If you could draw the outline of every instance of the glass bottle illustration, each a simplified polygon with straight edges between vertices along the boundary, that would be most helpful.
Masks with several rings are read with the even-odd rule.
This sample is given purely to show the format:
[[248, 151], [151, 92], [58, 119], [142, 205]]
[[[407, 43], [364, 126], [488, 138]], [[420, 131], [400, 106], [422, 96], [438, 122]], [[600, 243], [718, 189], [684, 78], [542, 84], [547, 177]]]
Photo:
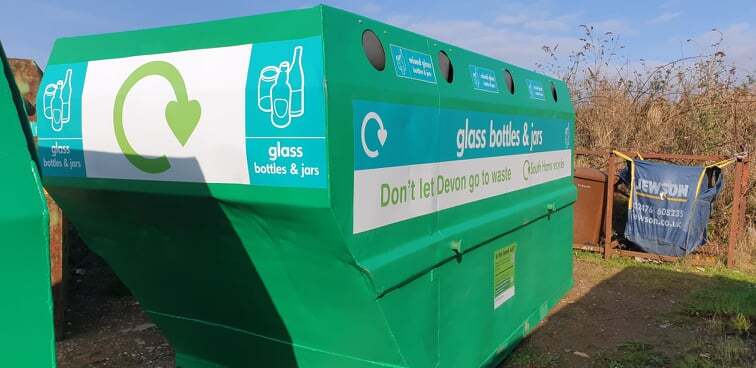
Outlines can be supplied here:
[[272, 109], [272, 104], [270, 92], [273, 85], [279, 77], [279, 71], [277, 66], [273, 65], [265, 67], [261, 70], [258, 82], [258, 106], [261, 111], [270, 113]]
[[290, 82], [290, 65], [288, 61], [282, 61], [279, 66], [279, 73], [275, 83], [271, 86], [271, 98], [272, 106], [271, 123], [278, 128], [286, 128], [291, 122], [290, 106], [292, 95], [292, 88]]
[[55, 97], [57, 89], [57, 83], [50, 83], [45, 87], [43, 97], [43, 116], [47, 119], [54, 122], [53, 107], [53, 101]]
[[62, 128], [63, 104], [63, 95], [62, 93], [63, 81], [58, 81], [56, 84], [57, 88], [56, 88], [54, 96], [51, 102], [52, 104], [52, 117], [53, 122], [52, 126], [54, 131], [60, 131]]
[[72, 93], [71, 76], [72, 78], [72, 70], [68, 69], [63, 80], [59, 80], [45, 86], [43, 97], [43, 114], [46, 119], [50, 120], [52, 130], [58, 132], [62, 131], [63, 127], [70, 119], [70, 105]]
[[303, 46], [298, 46], [294, 48], [294, 52], [290, 68], [290, 83], [292, 90], [290, 105], [290, 113], [291, 117], [298, 117], [303, 115], [304, 111], [304, 72], [302, 64], [302, 56]]
[[291, 60], [285, 60], [276, 65], [269, 65], [262, 68], [259, 74], [257, 89], [257, 104], [260, 111], [270, 114], [270, 121], [275, 128], [285, 128], [291, 124], [292, 118], [302, 117], [305, 112], [305, 81], [304, 68], [302, 63], [303, 51], [303, 46], [295, 46]]
[[60, 91], [61, 117], [61, 121], [63, 124], [67, 123], [70, 119], [70, 106], [72, 91], [71, 80], [72, 72], [71, 68], [66, 71], [65, 79], [62, 84]]
[[401, 75], [405, 75], [407, 71], [407, 69], [401, 49], [400, 48], [398, 52], [395, 56], [396, 63], [397, 67], [398, 68]]

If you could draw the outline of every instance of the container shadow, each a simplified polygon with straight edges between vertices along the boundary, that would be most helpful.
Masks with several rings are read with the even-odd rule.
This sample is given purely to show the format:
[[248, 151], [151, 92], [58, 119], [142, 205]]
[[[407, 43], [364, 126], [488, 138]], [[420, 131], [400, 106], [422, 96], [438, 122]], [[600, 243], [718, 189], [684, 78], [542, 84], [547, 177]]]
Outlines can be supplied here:
[[[611, 365], [608, 357], [621, 359], [623, 346], [630, 344], [649, 347], [648, 353], [658, 357], [660, 363], [640, 366], [665, 366], [689, 353], [698, 358], [700, 344], [707, 343], [706, 321], [710, 310], [719, 310], [723, 313], [737, 309], [756, 318], [756, 289], [752, 283], [721, 277], [710, 277], [649, 267], [628, 267], [609, 277], [602, 268], [592, 264], [577, 262], [575, 272], [575, 286], [550, 314], [515, 350], [499, 367], [503, 368], [526, 367], [605, 367]], [[751, 351], [756, 355], [756, 341], [751, 337], [748, 342], [754, 347]], [[715, 335], [712, 341], [720, 341], [723, 335]], [[639, 366], [616, 363], [620, 366]], [[722, 290], [733, 290], [729, 294]]]
[[[47, 189], [59, 204], [85, 244], [108, 264], [123, 283], [137, 298], [142, 308], [170, 342], [176, 353], [176, 366], [181, 368], [204, 367], [210, 362], [226, 366], [258, 366], [266, 357], [275, 361], [271, 366], [295, 367], [296, 362], [288, 331], [235, 227], [231, 223], [222, 203], [213, 197], [210, 188], [204, 183], [146, 182], [88, 178], [86, 183], [61, 181], [56, 178], [47, 183]], [[197, 177], [203, 177], [201, 168], [195, 159], [169, 158], [170, 162]], [[101, 163], [119, 157], [99, 157]], [[114, 156], [108, 153], [95, 153], [99, 155]], [[83, 332], [74, 330], [72, 334]]]

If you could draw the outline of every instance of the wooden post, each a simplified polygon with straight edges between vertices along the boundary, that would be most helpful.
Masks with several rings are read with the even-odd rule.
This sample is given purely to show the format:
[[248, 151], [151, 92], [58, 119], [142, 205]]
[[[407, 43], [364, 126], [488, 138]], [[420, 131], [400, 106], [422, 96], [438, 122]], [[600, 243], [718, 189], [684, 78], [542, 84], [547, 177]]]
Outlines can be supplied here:
[[735, 249], [739, 235], [740, 223], [741, 206], [744, 206], [741, 193], [746, 188], [743, 188], [743, 175], [744, 157], [737, 157], [735, 169], [735, 176], [733, 182], [733, 198], [731, 212], [730, 224], [728, 240], [727, 257], [726, 263], [728, 268], [734, 267], [735, 263], [734, 255]]
[[745, 213], [747, 205], [747, 198], [749, 186], [749, 181], [750, 177], [749, 166], [750, 161], [747, 155], [743, 160], [742, 178], [741, 195], [741, 203], [740, 208], [739, 221], [738, 236], [742, 235], [742, 234], [745, 229]]
[[612, 253], [612, 240], [613, 228], [612, 223], [614, 195], [615, 169], [614, 155], [610, 148], [608, 155], [607, 174], [606, 197], [606, 206], [604, 224], [604, 259], [610, 258]]

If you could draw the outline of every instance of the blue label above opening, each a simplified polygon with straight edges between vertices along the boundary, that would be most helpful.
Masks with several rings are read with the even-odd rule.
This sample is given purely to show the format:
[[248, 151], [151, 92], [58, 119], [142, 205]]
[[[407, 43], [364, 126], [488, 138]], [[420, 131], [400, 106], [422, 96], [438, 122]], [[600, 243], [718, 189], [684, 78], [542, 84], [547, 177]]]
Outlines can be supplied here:
[[417, 51], [392, 44], [390, 46], [395, 72], [398, 77], [416, 80], [433, 84], [437, 83], [433, 62], [430, 55]]
[[474, 65], [469, 65], [470, 74], [474, 90], [477, 90], [486, 92], [497, 93], [499, 92], [498, 82], [494, 71], [490, 69]]
[[540, 81], [526, 79], [527, 84], [529, 96], [529, 98], [538, 100], [545, 101], [545, 95], [543, 85]]

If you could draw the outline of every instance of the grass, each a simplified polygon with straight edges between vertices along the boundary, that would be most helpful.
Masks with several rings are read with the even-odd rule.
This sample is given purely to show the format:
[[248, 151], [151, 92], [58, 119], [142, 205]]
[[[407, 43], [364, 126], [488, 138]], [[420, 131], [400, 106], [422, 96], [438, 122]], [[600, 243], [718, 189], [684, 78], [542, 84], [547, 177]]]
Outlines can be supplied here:
[[752, 368], [756, 363], [753, 358], [754, 350], [748, 345], [753, 343], [753, 341], [724, 335], [718, 336], [711, 342], [706, 342], [700, 341], [687, 353], [675, 360], [671, 367], [674, 368], [703, 368], [726, 367], [734, 368], [738, 367], [747, 368]]
[[[694, 288], [685, 302], [683, 312], [692, 315], [705, 317], [710, 316], [722, 316], [733, 317], [739, 314], [750, 321], [756, 319], [756, 275], [726, 268], [721, 266], [703, 267], [692, 265], [683, 260], [671, 263], [638, 262], [634, 258], [620, 257], [614, 257], [605, 261], [600, 254], [577, 251], [574, 259], [604, 267], [616, 269], [630, 267], [638, 267], [670, 271], [674, 273], [660, 273], [656, 278], [638, 281], [650, 289], [665, 289], [671, 286], [679, 286], [687, 280], [675, 277], [675, 273], [690, 273], [705, 277], [707, 282], [702, 285], [686, 285]], [[746, 324], [741, 320], [741, 326]]]
[[[719, 266], [702, 268], [682, 261], [671, 263], [639, 262], [632, 258], [616, 257], [605, 261], [599, 254], [578, 251], [574, 253], [576, 260], [593, 264], [599, 267], [616, 271], [626, 268], [635, 267], [668, 271], [656, 273], [651, 277], [636, 281], [648, 289], [670, 290], [674, 288], [683, 288], [691, 290], [673, 316], [661, 316], [675, 321], [675, 325], [698, 326], [698, 336], [692, 336], [691, 347], [681, 354], [665, 354], [644, 343], [632, 341], [620, 345], [612, 351], [603, 353], [594, 366], [613, 368], [657, 367], [688, 368], [739, 367], [756, 367], [756, 342], [752, 333], [753, 321], [756, 317], [756, 275]], [[696, 274], [696, 278], [687, 278], [686, 274]]]
[[512, 356], [510, 363], [511, 367], [524, 368], [545, 368], [560, 367], [559, 363], [560, 359], [558, 354], [536, 352], [526, 349], [517, 350], [517, 353]]
[[756, 318], [756, 284], [750, 284], [734, 279], [721, 276], [713, 276], [711, 285], [694, 291], [691, 295], [686, 310], [689, 313], [697, 315], [709, 316], [713, 315], [718, 316], [730, 316], [734, 318], [740, 318], [740, 322], [739, 326], [744, 327], [748, 319], [752, 318]]
[[659, 367], [667, 366], [670, 362], [669, 357], [659, 352], [651, 345], [640, 342], [627, 342], [620, 345], [612, 352], [601, 357], [593, 366], [611, 368], [636, 368]]
[[[580, 283], [592, 285], [590, 291], [579, 299], [570, 301], [563, 309], [551, 316], [548, 323], [553, 323], [561, 329], [547, 332], [545, 337], [563, 330], [571, 337], [580, 326], [574, 321], [587, 313], [597, 313], [590, 317], [612, 323], [613, 319], [608, 316], [612, 309], [595, 305], [596, 301], [623, 294], [641, 298], [648, 294], [653, 298], [648, 301], [653, 307], [639, 309], [637, 323], [648, 327], [647, 334], [638, 335], [636, 330], [625, 335], [615, 327], [607, 325], [607, 330], [621, 335], [608, 346], [588, 339], [577, 341], [553, 341], [547, 345], [537, 339], [525, 344], [515, 351], [505, 366], [521, 368], [580, 367], [603, 368], [636, 368], [647, 367], [690, 368], [729, 367], [756, 368], [756, 343], [753, 322], [756, 317], [756, 274], [726, 268], [721, 266], [701, 267], [684, 260], [672, 263], [656, 263], [618, 256], [605, 261], [600, 254], [576, 251], [574, 260], [580, 264]], [[576, 348], [587, 353], [589, 357], [574, 358], [572, 351]]]
[[597, 253], [582, 251], [575, 251], [574, 256], [576, 260], [591, 263], [606, 268], [612, 268], [639, 267], [656, 269], [668, 271], [694, 273], [701, 276], [720, 277], [741, 281], [756, 283], [756, 273], [744, 272], [737, 269], [730, 269], [721, 265], [707, 266], [701, 266], [690, 263], [683, 258], [676, 262], [644, 262], [638, 261], [631, 257], [623, 257], [617, 256], [607, 260], [603, 259], [603, 256]]

